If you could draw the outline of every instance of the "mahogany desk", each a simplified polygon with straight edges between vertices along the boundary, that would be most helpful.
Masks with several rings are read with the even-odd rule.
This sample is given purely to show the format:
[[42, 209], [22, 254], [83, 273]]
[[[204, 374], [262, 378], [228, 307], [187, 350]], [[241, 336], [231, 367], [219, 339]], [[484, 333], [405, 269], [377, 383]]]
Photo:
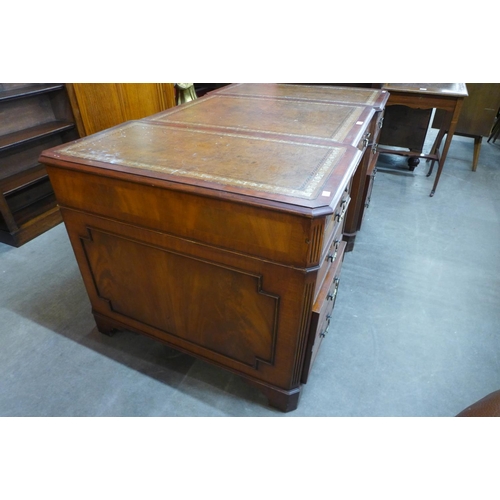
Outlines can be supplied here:
[[441, 155], [438, 150], [418, 155], [413, 152], [399, 151], [381, 148], [378, 150], [382, 153], [425, 158], [432, 159], [431, 167], [427, 175], [428, 177], [432, 172], [434, 161], [438, 161], [438, 168], [430, 196], [434, 196], [436, 190], [459, 117], [464, 98], [468, 96], [466, 85], [462, 83], [386, 83], [381, 87], [391, 93], [387, 105], [403, 105], [411, 108], [424, 109], [436, 108], [445, 111], [448, 119], [443, 120], [443, 129], [449, 131]]
[[367, 149], [367, 134], [374, 115], [373, 107], [293, 100], [208, 95], [202, 98], [140, 121], [132, 121], [42, 153], [40, 160], [46, 165], [92, 307], [98, 329], [105, 334], [123, 328], [157, 339], [176, 349], [198, 357], [241, 376], [264, 393], [272, 405], [285, 412], [295, 409], [319, 348], [334, 323], [332, 318], [345, 248], [343, 240], [344, 219], [350, 203], [352, 180]]

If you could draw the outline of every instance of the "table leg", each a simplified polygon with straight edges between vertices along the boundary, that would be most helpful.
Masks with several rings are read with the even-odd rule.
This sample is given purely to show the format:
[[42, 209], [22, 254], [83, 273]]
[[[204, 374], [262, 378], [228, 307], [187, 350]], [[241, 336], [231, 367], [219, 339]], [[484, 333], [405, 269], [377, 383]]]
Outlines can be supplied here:
[[474, 149], [473, 160], [472, 171], [476, 171], [481, 148], [482, 140], [482, 136], [475, 136], [474, 139]]
[[463, 98], [456, 101], [455, 108], [452, 114], [446, 140], [444, 146], [442, 154], [438, 163], [438, 168], [434, 184], [430, 194], [431, 197], [434, 196], [444, 165], [446, 158], [456, 127], [460, 113], [463, 101]]
[[430, 177], [431, 173], [432, 174], [434, 166], [434, 164], [436, 160], [434, 159], [432, 159], [431, 162], [430, 167], [426, 175], [426, 177]]
[[435, 154], [435, 153], [439, 148], [441, 144], [443, 138], [446, 133], [446, 129], [443, 125], [439, 130], [433, 145], [431, 149], [430, 154]]
[[[439, 130], [432, 147], [430, 151], [431, 156], [432, 155], [437, 155], [437, 153], [441, 144], [443, 138], [446, 133], [446, 129], [443, 125]], [[435, 160], [439, 163], [439, 159], [432, 159], [429, 170], [428, 171], [426, 175], [426, 177], [430, 177], [433, 171]]]

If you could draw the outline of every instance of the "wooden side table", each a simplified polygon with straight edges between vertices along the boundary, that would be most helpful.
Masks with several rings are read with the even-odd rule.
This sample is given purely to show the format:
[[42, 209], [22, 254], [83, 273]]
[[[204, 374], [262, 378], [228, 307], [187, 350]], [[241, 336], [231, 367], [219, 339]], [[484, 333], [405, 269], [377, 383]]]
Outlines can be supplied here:
[[431, 167], [427, 175], [431, 175], [435, 161], [438, 161], [438, 168], [430, 196], [434, 196], [445, 162], [446, 158], [460, 114], [464, 98], [468, 96], [466, 85], [462, 83], [386, 83], [381, 87], [391, 93], [386, 106], [401, 105], [416, 109], [429, 109], [434, 108], [445, 111], [447, 116], [443, 121], [442, 130], [448, 131], [446, 140], [441, 155], [437, 150], [417, 155], [413, 152], [379, 148], [379, 153], [393, 154], [432, 159]]
[[[468, 97], [464, 102], [458, 122], [455, 131], [455, 135], [467, 137], [474, 139], [474, 149], [472, 167], [472, 171], [476, 171], [483, 137], [490, 137], [495, 123], [495, 119], [500, 105], [500, 83], [467, 83]], [[440, 130], [439, 131], [431, 153], [438, 148], [446, 132], [443, 128], [442, 123], [444, 113], [439, 110], [435, 114], [432, 127]]]

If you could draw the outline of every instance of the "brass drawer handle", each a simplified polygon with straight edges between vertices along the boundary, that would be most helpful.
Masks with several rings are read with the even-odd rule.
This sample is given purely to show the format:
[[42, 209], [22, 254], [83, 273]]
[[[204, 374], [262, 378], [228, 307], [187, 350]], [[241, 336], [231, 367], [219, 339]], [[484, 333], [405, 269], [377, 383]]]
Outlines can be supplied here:
[[335, 260], [337, 256], [339, 246], [340, 242], [339, 240], [335, 240], [334, 245], [334, 253], [328, 255], [327, 260], [333, 263]]
[[372, 153], [375, 155], [377, 153], [378, 147], [378, 143], [374, 143], [372, 147]]
[[341, 204], [340, 207], [340, 213], [336, 213], [335, 215], [335, 219], [337, 222], [341, 222], [343, 219], [346, 213], [348, 204], [349, 203], [347, 199], [344, 199]]
[[372, 134], [368, 132], [365, 136], [363, 140], [363, 147], [365, 148], [367, 147], [369, 143], [369, 139], [371, 135]]
[[334, 300], [337, 294], [339, 283], [339, 278], [335, 278], [334, 280], [335, 286], [334, 290], [330, 292], [327, 296], [327, 300]]
[[381, 117], [378, 123], [379, 130], [380, 129], [382, 129], [384, 120], [384, 117]]
[[326, 319], [327, 321], [327, 326], [325, 330], [319, 334], [320, 338], [324, 338], [329, 331], [330, 325], [331, 315], [327, 315]]

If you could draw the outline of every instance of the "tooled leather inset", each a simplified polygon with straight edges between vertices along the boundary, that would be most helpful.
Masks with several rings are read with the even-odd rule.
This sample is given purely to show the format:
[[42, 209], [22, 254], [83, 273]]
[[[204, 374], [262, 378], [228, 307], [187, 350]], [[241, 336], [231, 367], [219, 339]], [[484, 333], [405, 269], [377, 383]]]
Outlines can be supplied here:
[[226, 190], [231, 187], [247, 189], [280, 195], [285, 195], [312, 200], [317, 197], [322, 187], [345, 153], [347, 147], [322, 145], [248, 136], [242, 133], [218, 133], [205, 130], [181, 129], [177, 127], [144, 122], [130, 122], [124, 125], [71, 144], [58, 150], [58, 155], [73, 157], [115, 165], [159, 172], [217, 184]]
[[346, 103], [357, 103], [370, 106], [374, 104], [379, 96], [380, 90], [374, 89], [342, 87], [315, 85], [273, 84], [247, 83], [241, 83], [217, 91], [221, 94], [247, 96], [270, 97], [282, 99], [298, 99], [306, 101], [316, 101]]
[[258, 132], [264, 134], [278, 134], [286, 137], [325, 139], [340, 142], [344, 141], [359, 119], [365, 109], [364, 106], [335, 104], [331, 103], [305, 102], [298, 100], [271, 100], [256, 96], [214, 95], [200, 100], [194, 101], [181, 107], [171, 109], [153, 119], [160, 122], [182, 124], [205, 127], [213, 126], [226, 130], [241, 132]]

